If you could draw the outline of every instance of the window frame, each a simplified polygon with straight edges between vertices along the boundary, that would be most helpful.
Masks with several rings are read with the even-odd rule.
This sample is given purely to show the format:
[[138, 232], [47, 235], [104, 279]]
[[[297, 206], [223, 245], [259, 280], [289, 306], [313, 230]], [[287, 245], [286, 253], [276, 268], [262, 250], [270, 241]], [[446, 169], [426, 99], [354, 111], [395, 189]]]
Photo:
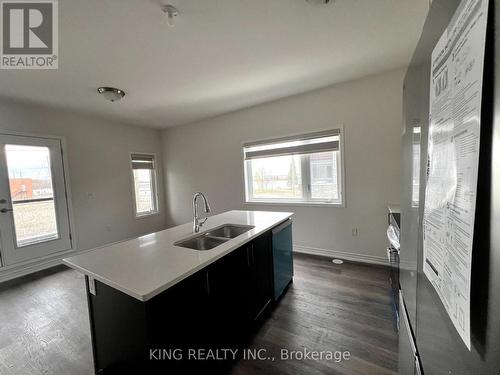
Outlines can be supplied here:
[[[241, 158], [243, 165], [243, 171], [242, 176], [244, 192], [244, 204], [249, 205], [295, 206], [328, 207], [346, 208], [345, 162], [344, 149], [345, 135], [343, 125], [336, 126], [338, 127], [327, 129], [321, 129], [304, 133], [295, 133], [280, 137], [275, 137], [263, 139], [241, 142]], [[315, 133], [326, 132], [334, 132], [338, 131], [339, 141], [339, 156], [337, 159], [337, 178], [341, 180], [338, 183], [340, 199], [334, 202], [324, 201], [326, 200], [308, 198], [308, 200], [276, 200], [276, 198], [260, 198], [256, 199], [252, 198], [252, 185], [250, 182], [251, 168], [249, 168], [245, 158], [245, 147], [250, 143], [264, 143], [278, 142], [281, 140], [289, 140], [295, 138], [307, 137]], [[301, 163], [301, 169], [305, 176], [302, 180], [310, 180], [310, 175], [311, 171], [310, 167], [303, 168], [308, 165], [309, 156], [306, 154], [306, 158], [302, 158]], [[304, 185], [303, 192], [310, 197], [310, 193]]]
[[[156, 153], [146, 152], [131, 152], [129, 156], [129, 164], [131, 180], [131, 188], [134, 219], [141, 219], [160, 214], [160, 209], [158, 191], [158, 181], [157, 164], [157, 160]], [[154, 210], [142, 213], [137, 212], [137, 205], [135, 185], [135, 181], [133, 164], [134, 156], [147, 156], [152, 157], [153, 161], [152, 186], [152, 192], [154, 199]]]
[[[6, 270], [17, 267], [21, 264], [35, 263], [42, 260], [57, 256], [61, 257], [66, 254], [70, 254], [78, 250], [75, 238], [79, 235], [75, 223], [75, 218], [72, 195], [69, 162], [67, 157], [69, 149], [66, 136], [55, 135], [48, 133], [43, 133], [22, 131], [8, 130], [0, 130], [0, 134], [6, 136], [36, 138], [54, 140], [59, 141], [62, 161], [62, 173], [64, 181], [64, 190], [66, 205], [66, 213], [68, 220], [68, 229], [70, 244], [68, 248], [64, 250], [59, 250], [47, 255], [33, 256], [28, 259], [18, 260], [11, 262], [5, 259], [5, 255], [0, 252], [0, 270]], [[28, 246], [15, 249], [22, 251], [31, 247]], [[53, 243], [53, 241], [48, 242]]]

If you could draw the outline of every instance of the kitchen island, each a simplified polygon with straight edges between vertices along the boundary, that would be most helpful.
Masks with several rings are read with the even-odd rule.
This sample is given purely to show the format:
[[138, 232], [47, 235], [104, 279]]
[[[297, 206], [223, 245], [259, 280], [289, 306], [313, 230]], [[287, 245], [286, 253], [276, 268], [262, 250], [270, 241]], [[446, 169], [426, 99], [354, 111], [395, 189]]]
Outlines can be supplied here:
[[[288, 224], [293, 213], [250, 211], [231, 211], [209, 218], [200, 234], [193, 234], [191, 223], [107, 246], [63, 260], [65, 264], [83, 273], [86, 281], [95, 369], [97, 374], [120, 373], [149, 373], [198, 367], [205, 368], [210, 364], [193, 354], [200, 350], [236, 350], [244, 345], [248, 334], [274, 304], [273, 229]], [[179, 246], [179, 244], [227, 225], [245, 227], [247, 231], [233, 238], [228, 238], [210, 250], [197, 250]], [[220, 365], [227, 361], [215, 360], [213, 364]]]

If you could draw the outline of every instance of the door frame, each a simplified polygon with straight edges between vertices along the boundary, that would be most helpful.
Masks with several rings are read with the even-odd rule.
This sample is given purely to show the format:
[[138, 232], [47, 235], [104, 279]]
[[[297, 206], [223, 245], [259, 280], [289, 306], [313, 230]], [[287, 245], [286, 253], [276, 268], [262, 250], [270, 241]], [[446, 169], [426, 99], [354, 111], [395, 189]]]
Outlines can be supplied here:
[[74, 222], [74, 214], [72, 202], [71, 186], [69, 172], [69, 165], [67, 157], [67, 144], [65, 136], [61, 136], [49, 134], [25, 132], [21, 132], [7, 129], [2, 129], [0, 124], [0, 135], [11, 136], [16, 136], [56, 140], [60, 142], [62, 154], [61, 157], [63, 170], [62, 172], [66, 193], [69, 231], [71, 240], [71, 248], [51, 254], [35, 258], [6, 266], [2, 258], [1, 245], [0, 243], [0, 271], [22, 267], [33, 263], [42, 262], [45, 260], [55, 258], [63, 254], [74, 252], [77, 248], [76, 243], [77, 239]]

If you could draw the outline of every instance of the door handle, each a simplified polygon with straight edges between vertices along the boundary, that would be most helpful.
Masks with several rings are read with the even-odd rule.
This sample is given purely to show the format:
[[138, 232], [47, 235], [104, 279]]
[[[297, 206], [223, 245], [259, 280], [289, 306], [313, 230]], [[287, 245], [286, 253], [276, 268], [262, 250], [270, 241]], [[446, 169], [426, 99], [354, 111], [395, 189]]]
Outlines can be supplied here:
[[0, 212], [3, 213], [11, 212], [14, 210], [11, 208], [2, 208], [1, 210], [0, 208]]

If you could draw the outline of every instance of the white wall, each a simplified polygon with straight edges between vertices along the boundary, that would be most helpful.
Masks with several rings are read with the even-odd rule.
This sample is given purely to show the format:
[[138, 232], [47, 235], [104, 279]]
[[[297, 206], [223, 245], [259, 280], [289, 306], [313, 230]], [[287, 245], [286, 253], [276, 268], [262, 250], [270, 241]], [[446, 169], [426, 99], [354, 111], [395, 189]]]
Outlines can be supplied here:
[[[400, 193], [402, 100], [403, 69], [382, 74], [265, 104], [188, 125], [172, 128], [163, 132], [163, 147], [167, 204], [167, 224], [175, 225], [189, 221], [191, 217], [191, 197], [195, 191], [206, 192], [215, 213], [233, 209], [243, 209], [289, 211], [295, 212], [294, 223], [294, 242], [298, 249], [314, 248], [321, 252], [329, 251], [334, 254], [357, 259], [360, 253], [364, 260], [384, 262], [386, 242], [386, 206], [388, 202], [398, 202]], [[243, 166], [240, 142], [334, 127], [344, 125], [345, 140], [346, 208], [322, 207], [252, 205], [244, 204]], [[351, 230], [358, 227], [358, 236], [353, 238]]]
[[[0, 131], [13, 131], [42, 135], [63, 136], [66, 141], [66, 154], [68, 163], [74, 222], [73, 236], [77, 250], [91, 249], [98, 246], [165, 228], [165, 215], [162, 170], [162, 158], [160, 134], [157, 130], [147, 129], [63, 111], [57, 111], [37, 106], [17, 104], [4, 100], [0, 105]], [[156, 153], [159, 162], [160, 204], [161, 214], [136, 220], [133, 211], [130, 160], [130, 152], [141, 152]]]

